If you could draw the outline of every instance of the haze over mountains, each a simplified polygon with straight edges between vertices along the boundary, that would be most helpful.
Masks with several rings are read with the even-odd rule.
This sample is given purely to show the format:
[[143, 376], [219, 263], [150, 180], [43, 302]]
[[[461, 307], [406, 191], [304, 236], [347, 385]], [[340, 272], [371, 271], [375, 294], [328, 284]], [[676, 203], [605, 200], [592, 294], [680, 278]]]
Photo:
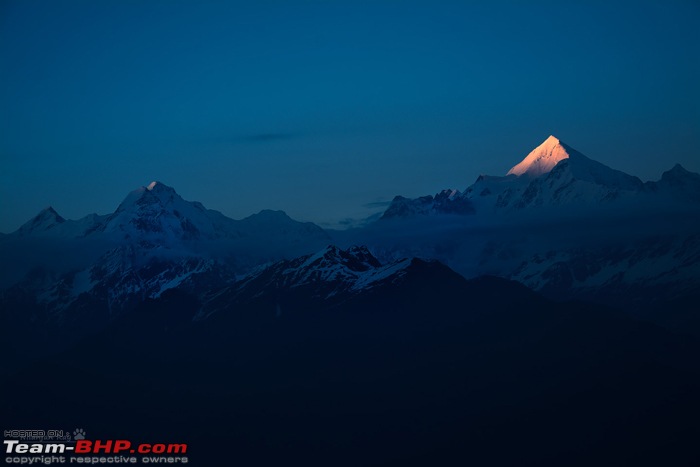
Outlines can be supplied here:
[[466, 190], [444, 189], [436, 195], [412, 199], [397, 196], [380, 219], [361, 228], [328, 232], [313, 224], [294, 221], [281, 211], [264, 211], [236, 221], [197, 202], [184, 201], [174, 189], [158, 181], [132, 191], [111, 215], [90, 215], [76, 221], [63, 219], [53, 208], [46, 209], [0, 241], [2, 255], [15, 266], [4, 271], [2, 287], [17, 292], [53, 317], [60, 310], [86, 306], [97, 300], [114, 314], [146, 298], [156, 298], [170, 288], [187, 287], [193, 290], [233, 282], [262, 265], [313, 253], [333, 243], [345, 248], [361, 244], [386, 264], [414, 257], [439, 260], [467, 278], [488, 274], [516, 280], [553, 298], [582, 298], [631, 307], [643, 302], [678, 299], [697, 293], [700, 277], [700, 209], [700, 176], [676, 165], [655, 182], [645, 182], [596, 162], [551, 135], [504, 176], [481, 175]]
[[490, 274], [517, 280], [554, 298], [581, 298], [630, 308], [697, 294], [700, 275], [700, 175], [689, 172], [677, 165], [662, 175], [659, 181], [645, 182], [592, 160], [551, 135], [504, 176], [481, 175], [466, 190], [445, 189], [436, 195], [412, 199], [397, 197], [378, 222], [361, 229], [336, 235], [342, 245], [366, 244], [384, 261], [412, 255], [438, 259], [467, 277]]
[[[697, 307], [700, 296], [700, 176], [675, 165], [656, 182], [645, 182], [590, 159], [552, 136], [503, 176], [480, 175], [466, 190], [448, 189], [415, 200], [397, 196], [380, 218], [354, 229], [333, 232], [268, 209], [238, 221], [179, 196], [174, 189], [158, 181], [130, 192], [113, 213], [68, 220], [49, 207], [0, 241], [3, 272], [0, 300], [0, 342], [5, 356], [1, 382], [10, 403], [2, 412], [9, 424], [45, 423], [46, 413], [110, 437], [115, 428], [145, 438], [155, 432], [174, 439], [187, 439], [193, 425], [207, 425], [207, 433], [191, 439], [201, 464], [216, 464], [217, 445], [231, 446], [246, 466], [294, 461], [309, 465], [424, 465], [435, 462], [486, 465], [692, 465], [697, 456], [700, 329]], [[133, 412], [152, 414], [134, 428]], [[105, 400], [110, 400], [113, 415], [104, 417]], [[52, 378], [62, 385], [45, 387]]]

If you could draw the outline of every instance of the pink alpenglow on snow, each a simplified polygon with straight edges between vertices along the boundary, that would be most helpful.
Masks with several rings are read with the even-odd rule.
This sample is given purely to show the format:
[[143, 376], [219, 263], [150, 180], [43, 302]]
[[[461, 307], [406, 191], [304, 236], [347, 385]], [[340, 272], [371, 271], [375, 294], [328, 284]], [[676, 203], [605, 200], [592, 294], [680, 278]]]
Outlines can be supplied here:
[[549, 172], [561, 161], [570, 157], [570, 155], [565, 146], [559, 139], [553, 136], [549, 136], [543, 143], [531, 152], [518, 164], [511, 168], [507, 175], [514, 175], [518, 176], [527, 175], [532, 177], [536, 177]]

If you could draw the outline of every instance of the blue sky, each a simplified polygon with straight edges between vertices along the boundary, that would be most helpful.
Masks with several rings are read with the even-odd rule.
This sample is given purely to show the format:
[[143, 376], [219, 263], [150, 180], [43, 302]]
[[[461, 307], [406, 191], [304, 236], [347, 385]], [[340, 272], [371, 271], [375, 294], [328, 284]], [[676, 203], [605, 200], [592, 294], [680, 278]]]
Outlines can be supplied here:
[[157, 179], [176, 188], [181, 195], [238, 219], [264, 208], [282, 209], [295, 218], [323, 223], [364, 216], [395, 195], [418, 196], [449, 187], [464, 189], [481, 173], [503, 174], [551, 133], [588, 156], [646, 180], [657, 178], [678, 161], [690, 170], [700, 171], [700, 54], [700, 5], [696, 2], [609, 3], [605, 2], [246, 2], [110, 1], [6, 2], [0, 3], [0, 232], [10, 232], [49, 204], [66, 218], [113, 211], [128, 191]]

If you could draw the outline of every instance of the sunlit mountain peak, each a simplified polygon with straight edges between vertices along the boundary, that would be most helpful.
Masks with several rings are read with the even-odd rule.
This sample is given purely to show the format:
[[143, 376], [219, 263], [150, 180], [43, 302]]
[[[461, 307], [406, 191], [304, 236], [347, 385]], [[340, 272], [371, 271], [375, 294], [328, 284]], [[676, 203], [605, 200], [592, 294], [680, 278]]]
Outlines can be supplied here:
[[536, 177], [549, 172], [561, 161], [570, 157], [571, 149], [554, 136], [550, 135], [546, 140], [531, 152], [518, 164], [511, 168], [507, 175], [514, 175], [518, 176], [527, 175], [532, 177]]

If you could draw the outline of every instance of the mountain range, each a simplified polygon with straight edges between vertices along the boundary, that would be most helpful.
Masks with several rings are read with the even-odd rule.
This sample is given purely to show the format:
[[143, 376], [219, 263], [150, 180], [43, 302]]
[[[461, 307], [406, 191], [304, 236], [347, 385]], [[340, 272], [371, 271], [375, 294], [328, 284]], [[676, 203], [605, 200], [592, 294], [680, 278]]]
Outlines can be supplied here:
[[522, 161], [511, 168], [505, 176], [480, 175], [474, 183], [461, 192], [454, 189], [445, 189], [433, 197], [427, 196], [411, 200], [398, 196], [392, 202], [382, 218], [404, 217], [408, 214], [468, 214], [541, 208], [562, 207], [571, 208], [598, 207], [602, 204], [645, 204], [652, 203], [695, 204], [700, 198], [700, 175], [688, 171], [678, 164], [663, 174], [660, 180], [644, 183], [638, 178], [608, 167], [587, 157], [553, 136], [549, 136], [543, 143], [528, 154]]
[[646, 182], [592, 160], [551, 135], [503, 176], [480, 175], [472, 185], [463, 190], [444, 189], [436, 195], [410, 199], [397, 196], [377, 223], [337, 237], [342, 245], [365, 244], [385, 261], [407, 256], [418, 256], [438, 259], [466, 277], [490, 274], [516, 280], [553, 298], [579, 298], [634, 309], [641, 307], [662, 307], [664, 302], [697, 295], [700, 284], [700, 176], [676, 165], [655, 181]]
[[[245, 294], [241, 287], [282, 272], [265, 268], [283, 268], [285, 275], [274, 279], [280, 283], [304, 276], [318, 282], [328, 275], [360, 279], [347, 290], [364, 290], [386, 273], [418, 259], [437, 260], [468, 278], [487, 274], [512, 279], [555, 299], [579, 298], [630, 309], [658, 307], [671, 300], [684, 303], [700, 290], [700, 176], [677, 165], [655, 182], [645, 182], [593, 160], [551, 135], [503, 177], [481, 175], [466, 190], [444, 189], [436, 195], [410, 199], [397, 196], [379, 219], [363, 228], [328, 232], [312, 223], [295, 221], [280, 211], [265, 210], [241, 220], [231, 219], [198, 203], [184, 200], [170, 187], [158, 181], [130, 192], [113, 213], [105, 215], [92, 214], [78, 220], [66, 220], [49, 206], [13, 233], [0, 238], [0, 253], [15, 267], [4, 270], [2, 304], [7, 314], [26, 322], [79, 323], [81, 328], [96, 329], [148, 299], [156, 299], [169, 289], [188, 290], [203, 303], [209, 295]], [[307, 261], [341, 254], [336, 265], [326, 270], [329, 260]], [[358, 255], [377, 261], [366, 263], [354, 257]], [[209, 314], [207, 301], [198, 316]]]
[[154, 434], [193, 445], [192, 461], [198, 465], [219, 464], [223, 445], [241, 466], [292, 463], [296, 465], [697, 465], [700, 328], [700, 176], [675, 165], [656, 182], [645, 182], [594, 161], [552, 136], [503, 176], [481, 176], [465, 190], [449, 189], [415, 199], [397, 196], [381, 217], [358, 228], [335, 232], [294, 220], [281, 211], [265, 210], [239, 221], [180, 197], [174, 189], [158, 181], [130, 192], [113, 213], [68, 220], [49, 207], [12, 233], [0, 236], [0, 256], [5, 266], [0, 283], [0, 382], [4, 394], [0, 414], [8, 426], [44, 426], [48, 423], [87, 427], [89, 435], [109, 439], [116, 431], [150, 443]]
[[192, 240], [211, 240], [266, 236], [286, 236], [292, 241], [308, 237], [328, 238], [322, 229], [314, 224], [294, 221], [281, 211], [265, 210], [241, 220], [233, 220], [214, 210], [206, 209], [201, 203], [187, 201], [178, 195], [174, 189], [160, 182], [154, 181], [129, 193], [112, 214], [106, 215], [92, 214], [75, 221], [63, 219], [52, 207], [46, 208], [10, 235], [22, 237], [92, 238], [100, 236], [116, 241], [149, 241], [163, 246], [167, 246]]

